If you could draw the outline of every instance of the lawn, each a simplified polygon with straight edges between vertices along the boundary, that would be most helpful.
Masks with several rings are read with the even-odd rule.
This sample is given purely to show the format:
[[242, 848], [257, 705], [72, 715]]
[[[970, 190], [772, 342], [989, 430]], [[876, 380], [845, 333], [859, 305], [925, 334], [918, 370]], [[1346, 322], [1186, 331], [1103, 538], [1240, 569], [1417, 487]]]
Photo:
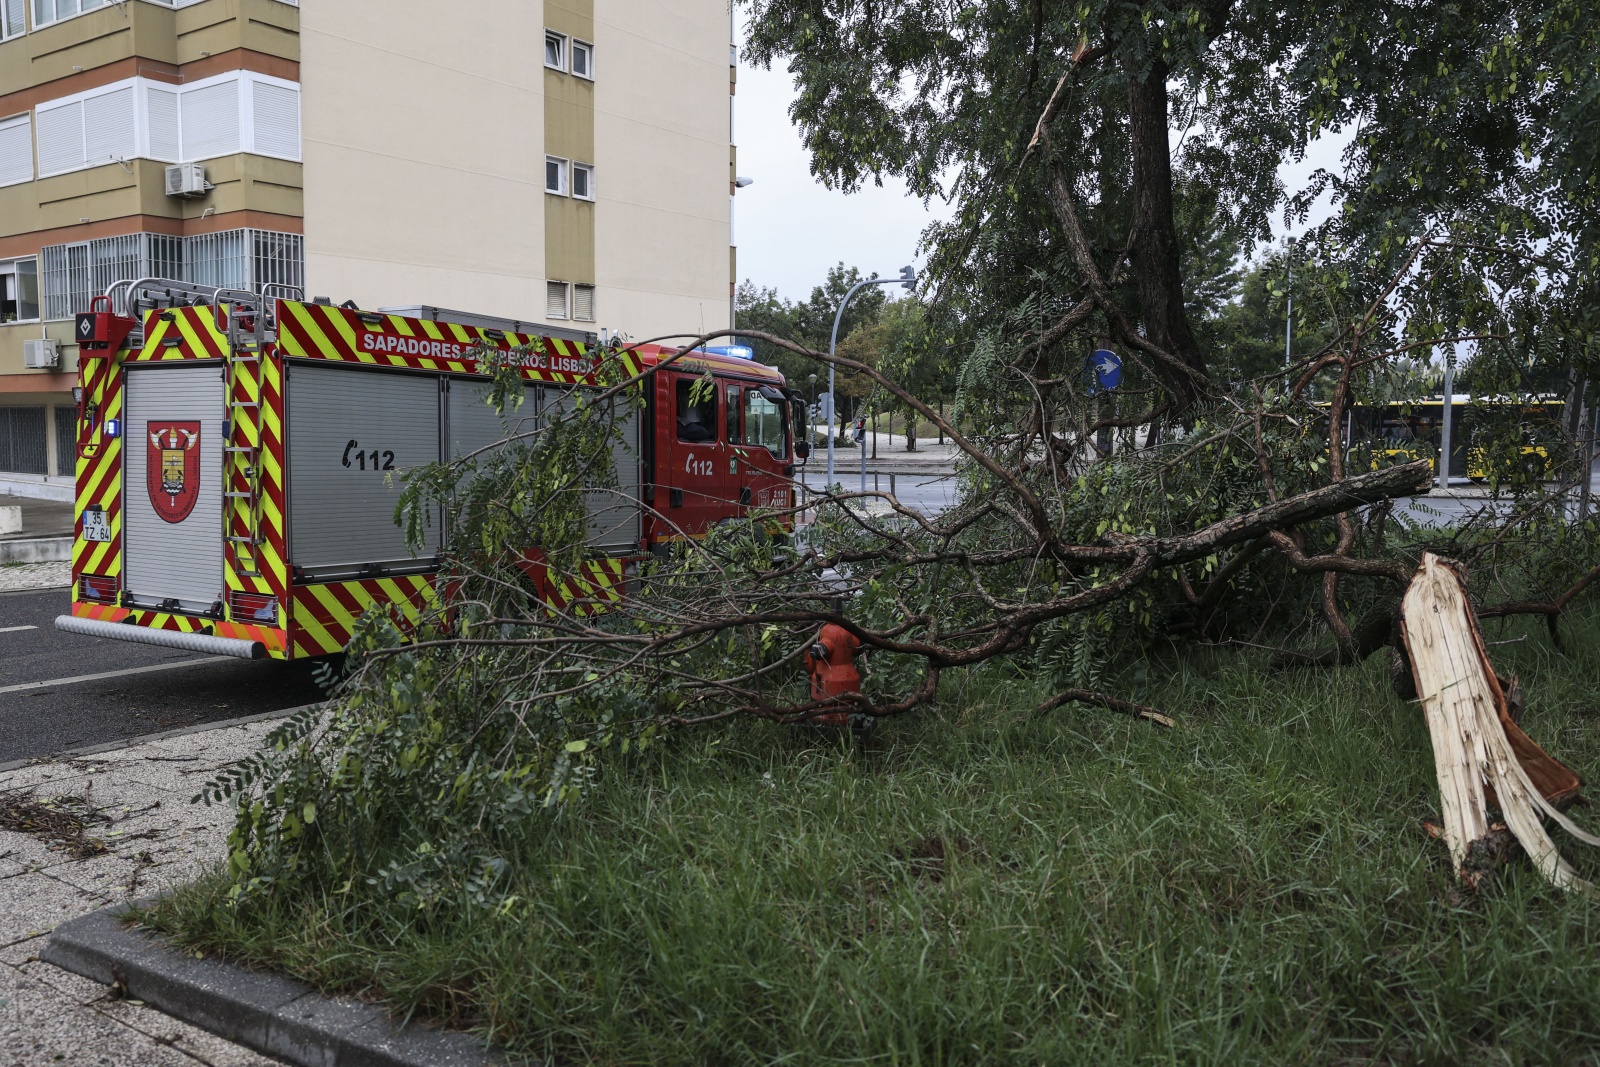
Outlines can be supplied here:
[[[220, 877], [200, 882], [162, 903], [151, 920], [195, 945], [476, 1027], [519, 1054], [610, 1064], [1509, 1063], [1600, 1063], [1600, 902], [1549, 888], [1523, 859], [1479, 898], [1455, 890], [1443, 846], [1422, 834], [1418, 821], [1438, 810], [1429, 742], [1419, 711], [1391, 694], [1382, 656], [1346, 672], [1268, 673], [1259, 655], [1227, 652], [1152, 664], [1146, 698], [1177, 716], [1173, 731], [1083, 707], [1033, 717], [1036, 688], [995, 668], [945, 686], [940, 708], [886, 723], [863, 745], [755, 722], [702, 730], [611, 770], [588, 799], [559, 820], [529, 824], [509, 905], [497, 911], [419, 914], [363, 884], [232, 908]], [[1538, 741], [1589, 778], [1600, 774], [1600, 626], [1593, 616], [1567, 627], [1568, 653], [1553, 649], [1535, 622], [1491, 625], [1488, 638], [1529, 637], [1491, 650], [1530, 690], [1525, 726]], [[1600, 858], [1556, 834], [1585, 877], [1600, 877]]]

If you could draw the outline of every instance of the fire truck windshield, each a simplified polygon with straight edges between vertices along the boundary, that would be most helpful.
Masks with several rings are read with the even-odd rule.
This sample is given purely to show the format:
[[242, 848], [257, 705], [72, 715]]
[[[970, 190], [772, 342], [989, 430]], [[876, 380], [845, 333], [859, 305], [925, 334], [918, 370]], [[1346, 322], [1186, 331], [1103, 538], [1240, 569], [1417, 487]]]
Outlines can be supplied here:
[[781, 402], [769, 399], [756, 389], [750, 389], [745, 391], [744, 439], [747, 444], [764, 446], [775, 456], [782, 457], [785, 453], [784, 408]]

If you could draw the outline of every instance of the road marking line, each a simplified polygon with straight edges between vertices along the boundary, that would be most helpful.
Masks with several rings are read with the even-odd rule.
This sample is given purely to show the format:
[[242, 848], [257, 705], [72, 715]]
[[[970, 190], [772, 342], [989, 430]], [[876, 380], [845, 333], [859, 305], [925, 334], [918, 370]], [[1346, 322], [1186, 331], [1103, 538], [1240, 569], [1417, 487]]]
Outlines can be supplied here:
[[0, 688], [0, 695], [29, 690], [169, 670], [201, 664], [234, 661], [238, 657], [216, 656], [127, 669], [116, 671], [17, 684]]
[[0, 627], [0, 633], [7, 633], [39, 629], [34, 625], [21, 625], [23, 626]]

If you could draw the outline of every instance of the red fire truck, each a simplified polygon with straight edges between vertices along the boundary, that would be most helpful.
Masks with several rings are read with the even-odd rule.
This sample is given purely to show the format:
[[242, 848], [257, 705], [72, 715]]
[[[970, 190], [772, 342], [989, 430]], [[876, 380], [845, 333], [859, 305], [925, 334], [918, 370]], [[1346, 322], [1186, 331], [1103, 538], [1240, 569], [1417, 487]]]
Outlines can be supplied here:
[[726, 352], [598, 344], [595, 335], [423, 306], [371, 311], [304, 300], [298, 291], [241, 292], [157, 279], [118, 283], [75, 321], [80, 353], [72, 605], [56, 624], [66, 632], [252, 658], [298, 659], [339, 652], [364, 610], [392, 606], [412, 621], [441, 595], [440, 535], [418, 555], [393, 520], [400, 473], [419, 465], [466, 456], [505, 438], [508, 424], [487, 402], [490, 368], [477, 358], [492, 349], [519, 366], [525, 403], [508, 414], [513, 432], [529, 432], [573, 405], [576, 390], [593, 390], [599, 361], [614, 358], [645, 392], [643, 405], [614, 400], [620, 437], [612, 452], [619, 492], [589, 493], [590, 555], [577, 574], [535, 570], [540, 594], [556, 609], [592, 611], [619, 600], [637, 562], [675, 540], [700, 537], [717, 523], [793, 504], [795, 462], [807, 454], [800, 400], [775, 370]]

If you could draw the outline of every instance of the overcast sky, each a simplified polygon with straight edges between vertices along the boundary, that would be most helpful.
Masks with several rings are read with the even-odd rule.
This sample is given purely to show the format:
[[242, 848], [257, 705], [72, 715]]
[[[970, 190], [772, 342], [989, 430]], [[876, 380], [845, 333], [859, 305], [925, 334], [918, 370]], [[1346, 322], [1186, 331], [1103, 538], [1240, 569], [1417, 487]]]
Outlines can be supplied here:
[[[907, 195], [904, 184], [894, 179], [849, 195], [827, 189], [811, 175], [809, 157], [787, 113], [795, 94], [791, 76], [779, 67], [767, 72], [740, 62], [735, 107], [735, 127], [739, 174], [755, 179], [754, 184], [737, 192], [735, 236], [738, 244], [738, 277], [776, 288], [781, 296], [793, 300], [805, 299], [836, 262], [858, 267], [866, 274], [894, 275], [907, 262], [922, 268], [923, 257], [915, 253], [922, 230], [932, 219], [949, 217], [949, 208], [938, 200], [927, 206]], [[1344, 137], [1321, 140], [1301, 164], [1287, 164], [1279, 171], [1289, 189], [1299, 189], [1317, 166], [1336, 166]]]

